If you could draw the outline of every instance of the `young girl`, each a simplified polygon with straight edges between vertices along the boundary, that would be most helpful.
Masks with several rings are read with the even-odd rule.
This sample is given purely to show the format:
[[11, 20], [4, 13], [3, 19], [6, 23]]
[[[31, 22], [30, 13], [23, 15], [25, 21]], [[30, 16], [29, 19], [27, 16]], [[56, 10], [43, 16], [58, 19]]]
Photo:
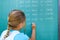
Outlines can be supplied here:
[[26, 18], [24, 12], [23, 12], [19, 10], [14, 10], [9, 14], [8, 21], [8, 28], [4, 31], [2, 32], [0, 40], [35, 40], [35, 24], [33, 22], [32, 27], [32, 35], [30, 39], [26, 34], [19, 32], [19, 31], [25, 24]]

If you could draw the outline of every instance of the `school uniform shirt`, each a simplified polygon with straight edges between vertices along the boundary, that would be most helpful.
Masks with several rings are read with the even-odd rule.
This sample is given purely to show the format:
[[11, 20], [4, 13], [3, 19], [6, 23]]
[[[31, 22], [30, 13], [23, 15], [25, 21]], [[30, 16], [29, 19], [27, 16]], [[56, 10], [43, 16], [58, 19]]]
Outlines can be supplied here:
[[29, 38], [26, 34], [22, 33], [18, 32], [20, 31], [15, 30], [11, 30], [8, 37], [4, 39], [4, 36], [8, 30], [7, 30], [3, 31], [3, 33], [1, 35], [1, 36], [0, 40], [29, 40]]
[[0, 39], [1, 40], [1, 36]]

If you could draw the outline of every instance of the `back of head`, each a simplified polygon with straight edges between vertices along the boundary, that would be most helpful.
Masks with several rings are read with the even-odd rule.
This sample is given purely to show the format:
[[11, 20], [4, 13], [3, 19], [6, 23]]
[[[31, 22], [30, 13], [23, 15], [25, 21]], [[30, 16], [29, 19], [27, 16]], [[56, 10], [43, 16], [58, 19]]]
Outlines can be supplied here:
[[25, 16], [24, 12], [23, 12], [19, 10], [13, 10], [9, 15], [8, 24], [12, 26], [13, 27], [17, 27], [18, 24], [25, 21]]
[[8, 20], [8, 29], [7, 27], [8, 30], [5, 36], [3, 37], [6, 38], [9, 36], [9, 32], [11, 29], [12, 28], [16, 28], [19, 24], [24, 22], [25, 20], [25, 15], [23, 11], [19, 10], [12, 10], [9, 15]]

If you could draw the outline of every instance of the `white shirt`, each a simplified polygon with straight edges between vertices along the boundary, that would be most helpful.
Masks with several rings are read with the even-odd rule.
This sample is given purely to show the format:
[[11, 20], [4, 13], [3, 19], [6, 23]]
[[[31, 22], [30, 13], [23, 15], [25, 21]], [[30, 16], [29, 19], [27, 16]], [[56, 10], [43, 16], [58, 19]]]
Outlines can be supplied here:
[[3, 31], [3, 32], [0, 39], [1, 40], [14, 40], [14, 37], [21, 32], [18, 31], [14, 31], [9, 33], [9, 36], [5, 39], [4, 38], [4, 37], [8, 30], [7, 30]]

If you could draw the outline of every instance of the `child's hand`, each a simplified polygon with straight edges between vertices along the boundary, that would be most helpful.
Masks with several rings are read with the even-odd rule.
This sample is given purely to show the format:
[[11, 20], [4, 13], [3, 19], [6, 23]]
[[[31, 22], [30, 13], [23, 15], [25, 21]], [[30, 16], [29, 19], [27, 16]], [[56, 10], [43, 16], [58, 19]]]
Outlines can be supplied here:
[[32, 29], [35, 29], [36, 27], [35, 23], [32, 23]]

